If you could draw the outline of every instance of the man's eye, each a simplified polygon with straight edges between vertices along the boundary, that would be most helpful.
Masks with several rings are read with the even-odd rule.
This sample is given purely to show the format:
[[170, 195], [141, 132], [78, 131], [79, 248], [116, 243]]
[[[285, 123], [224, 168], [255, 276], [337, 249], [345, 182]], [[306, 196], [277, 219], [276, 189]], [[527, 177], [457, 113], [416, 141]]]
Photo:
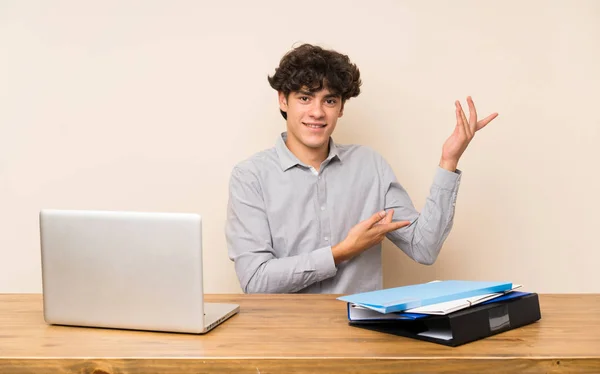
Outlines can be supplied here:
[[302, 101], [307, 101], [310, 99], [306, 96], [301, 96], [299, 99]]
[[337, 102], [337, 100], [333, 99], [329, 99], [325, 102], [327, 102], [327, 104], [331, 105], [335, 105]]

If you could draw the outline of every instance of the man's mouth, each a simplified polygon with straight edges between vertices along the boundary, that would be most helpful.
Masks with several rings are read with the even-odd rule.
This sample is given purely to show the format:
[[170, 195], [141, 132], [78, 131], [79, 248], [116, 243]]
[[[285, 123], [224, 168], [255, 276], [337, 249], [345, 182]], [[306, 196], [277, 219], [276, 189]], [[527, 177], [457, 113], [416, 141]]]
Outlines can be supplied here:
[[320, 123], [302, 123], [306, 126], [310, 128], [317, 129], [323, 128], [326, 127], [326, 124]]

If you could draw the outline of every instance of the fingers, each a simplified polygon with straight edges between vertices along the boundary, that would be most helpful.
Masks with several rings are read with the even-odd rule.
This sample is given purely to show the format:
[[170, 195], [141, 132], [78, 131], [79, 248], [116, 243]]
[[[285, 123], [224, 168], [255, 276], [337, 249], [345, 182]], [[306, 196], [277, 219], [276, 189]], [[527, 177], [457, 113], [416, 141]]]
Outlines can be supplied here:
[[393, 215], [394, 211], [395, 210], [391, 209], [387, 211], [386, 214], [385, 218], [381, 221], [380, 220], [380, 224], [387, 224], [392, 222]]
[[384, 235], [387, 233], [409, 225], [410, 225], [410, 221], [398, 221], [392, 222], [394, 210], [390, 209], [387, 211], [382, 211], [375, 214], [365, 221], [369, 224], [369, 228], [375, 227], [376, 231], [379, 235]]
[[484, 119], [478, 122], [477, 124], [476, 131], [480, 130], [481, 129], [498, 116], [498, 113], [493, 113]]
[[471, 134], [475, 132], [477, 127], [477, 114], [475, 106], [471, 96], [468, 96], [467, 99], [470, 115], [469, 122], [469, 126], [471, 130]]
[[378, 226], [379, 225], [388, 223], [392, 222], [393, 214], [393, 209], [391, 209], [387, 211], [383, 211], [385, 212], [385, 216], [378, 222], [374, 224], [374, 226]]
[[[498, 116], [498, 113], [494, 113], [490, 115], [481, 121], [477, 121], [477, 114], [475, 106], [471, 96], [467, 96], [467, 101], [469, 108], [470, 115], [469, 122], [469, 129], [471, 130], [471, 134], [473, 134], [477, 131], [481, 130], [484, 127], [490, 122]], [[464, 113], [463, 111], [462, 115], [464, 121]], [[457, 104], [460, 106], [460, 103]]]
[[456, 101], [455, 103], [457, 110], [457, 112], [460, 117], [460, 123], [462, 126], [466, 135], [470, 138], [472, 133], [468, 122], [465, 114], [459, 101]]
[[456, 132], [457, 130], [459, 134], [462, 135], [466, 136], [466, 134], [463, 122], [462, 117], [458, 108], [458, 106], [455, 101], [456, 108], [455, 111], [457, 123], [455, 130]]
[[386, 217], [386, 213], [385, 211], [381, 211], [376, 213], [366, 220], [366, 222], [369, 228], [373, 226]]
[[382, 234], [386, 234], [390, 232], [401, 228], [410, 225], [410, 221], [398, 221], [389, 223], [383, 224], [381, 224], [379, 230], [380, 230]]

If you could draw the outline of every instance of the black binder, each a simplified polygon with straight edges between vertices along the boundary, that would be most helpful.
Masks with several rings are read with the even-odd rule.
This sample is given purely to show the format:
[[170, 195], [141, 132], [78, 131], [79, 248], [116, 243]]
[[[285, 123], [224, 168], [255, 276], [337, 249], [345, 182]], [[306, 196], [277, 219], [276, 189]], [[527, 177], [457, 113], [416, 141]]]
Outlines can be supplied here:
[[431, 342], [454, 347], [532, 323], [540, 319], [541, 315], [538, 296], [536, 293], [530, 293], [518, 298], [481, 304], [445, 315], [434, 315], [414, 320], [388, 320], [350, 321], [349, 324], [353, 326], [372, 330]]

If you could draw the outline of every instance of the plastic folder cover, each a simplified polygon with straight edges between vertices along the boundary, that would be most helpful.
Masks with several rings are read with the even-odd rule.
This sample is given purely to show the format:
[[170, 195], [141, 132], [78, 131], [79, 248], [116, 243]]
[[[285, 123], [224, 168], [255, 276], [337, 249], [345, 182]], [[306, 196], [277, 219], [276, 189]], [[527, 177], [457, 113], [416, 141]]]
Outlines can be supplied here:
[[337, 298], [340, 300], [356, 304], [383, 313], [390, 313], [453, 300], [486, 294], [506, 291], [512, 289], [512, 282], [506, 282], [462, 281], [460, 280], [448, 280], [386, 289], [344, 296]]

